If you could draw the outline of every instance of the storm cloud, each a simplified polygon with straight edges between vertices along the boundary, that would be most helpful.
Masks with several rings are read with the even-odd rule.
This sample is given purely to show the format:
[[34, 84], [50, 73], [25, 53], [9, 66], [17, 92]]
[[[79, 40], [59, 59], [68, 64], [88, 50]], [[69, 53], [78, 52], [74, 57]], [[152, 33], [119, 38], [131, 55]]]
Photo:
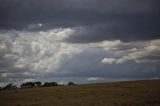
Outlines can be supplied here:
[[0, 4], [1, 17], [0, 24], [1, 22], [0, 28], [3, 29], [29, 30], [46, 30], [54, 28], [65, 27], [81, 27], [77, 28], [77, 32], [67, 40], [70, 42], [92, 42], [105, 40], [112, 39], [119, 39], [127, 41], [130, 40], [142, 40], [155, 39], [159, 38], [160, 34], [160, 20], [159, 22], [160, 14], [160, 7], [157, 5], [160, 3], [159, 0], [141, 0], [143, 1], [135, 0], [130, 1], [126, 0], [100, 0], [102, 1], [96, 0], [55, 0], [2, 0]]

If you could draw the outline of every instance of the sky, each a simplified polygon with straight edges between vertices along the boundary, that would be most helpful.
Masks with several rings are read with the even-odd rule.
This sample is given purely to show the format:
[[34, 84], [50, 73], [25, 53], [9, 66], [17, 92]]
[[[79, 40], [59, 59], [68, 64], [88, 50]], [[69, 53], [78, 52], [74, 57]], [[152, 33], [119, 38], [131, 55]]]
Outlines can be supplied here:
[[128, 80], [153, 79], [160, 78], [160, 10], [160, 0], [0, 0], [0, 85], [4, 85], [8, 83], [13, 83], [17, 84], [29, 81], [38, 81], [45, 82], [54, 81], [60, 84], [64, 84], [70, 81], [77, 83], [91, 83], [104, 82]]

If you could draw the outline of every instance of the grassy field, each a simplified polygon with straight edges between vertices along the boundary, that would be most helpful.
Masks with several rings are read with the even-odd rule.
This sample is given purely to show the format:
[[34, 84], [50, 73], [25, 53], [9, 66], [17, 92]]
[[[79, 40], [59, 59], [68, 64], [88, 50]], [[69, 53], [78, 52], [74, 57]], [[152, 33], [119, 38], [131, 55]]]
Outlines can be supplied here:
[[0, 106], [160, 106], [160, 80], [149, 80], [147, 81], [133, 81], [123, 82], [107, 83], [93, 84], [66, 86], [47, 87], [35, 88], [25, 89], [21, 89], [6, 91], [0, 91]]

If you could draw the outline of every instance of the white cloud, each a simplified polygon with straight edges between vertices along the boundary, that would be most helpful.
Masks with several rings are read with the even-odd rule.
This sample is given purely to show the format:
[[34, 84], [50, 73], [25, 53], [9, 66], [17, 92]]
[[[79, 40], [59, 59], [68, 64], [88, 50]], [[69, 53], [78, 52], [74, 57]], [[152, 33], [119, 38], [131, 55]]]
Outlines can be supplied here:
[[99, 80], [101, 78], [97, 77], [90, 77], [88, 78], [87, 79], [87, 80], [92, 81]]
[[116, 40], [108, 41], [110, 40], [106, 41], [108, 40], [100, 42], [92, 43], [83, 44], [84, 47], [86, 47], [86, 46], [90, 48], [90, 47], [94, 48], [98, 48], [96, 47], [101, 48], [106, 51], [113, 51], [119, 49], [119, 47], [123, 46], [121, 45], [125, 45], [122, 41], [118, 40]]
[[36, 79], [25, 79], [21, 82], [31, 82], [35, 80]]
[[1, 75], [2, 77], [6, 77], [7, 75], [7, 73], [2, 73]]
[[[142, 42], [131, 42], [127, 43], [118, 41], [119, 42], [115, 41], [112, 41], [111, 46], [107, 45], [106, 46], [102, 46], [103, 49], [107, 51], [110, 50], [113, 54], [111, 58], [104, 58], [102, 61], [102, 63], [111, 64], [116, 63], [118, 64], [126, 62], [130, 60], [130, 61], [134, 61], [136, 63], [147, 63], [156, 62], [160, 61], [157, 57], [160, 56], [160, 47], [159, 49], [160, 43], [160, 39], [156, 39], [158, 40], [153, 40]], [[112, 47], [115, 48], [117, 49], [112, 49]], [[156, 58], [149, 58], [151, 57], [155, 57]], [[104, 49], [107, 47], [109, 49]], [[116, 55], [117, 57], [114, 56]], [[112, 46], [113, 45], [115, 46]]]
[[[13, 41], [11, 36], [10, 38], [10, 34], [11, 33], [7, 32], [3, 34], [0, 34], [0, 50], [1, 58], [12, 60], [14, 60], [12, 69], [13, 68], [16, 69], [20, 69], [22, 70], [26, 68], [30, 70], [27, 71], [36, 71], [38, 72], [46, 70], [49, 71], [54, 71], [59, 67], [62, 60], [65, 59], [70, 58], [75, 54], [81, 52], [80, 47], [79, 49], [76, 45], [69, 43], [67, 43], [63, 42], [64, 39], [70, 36], [73, 32], [73, 30], [69, 28], [64, 28], [66, 29], [60, 28], [59, 29], [55, 29], [46, 31], [34, 32], [18, 32], [18, 37], [15, 39]], [[6, 65], [5, 60], [0, 61], [2, 62]]]
[[151, 78], [151, 80], [159, 80], [160, 78], [158, 77], [153, 77], [155, 78]]
[[118, 60], [114, 58], [105, 58], [100, 62], [107, 64], [112, 64], [116, 62]]
[[114, 58], [104, 58], [101, 62], [105, 64], [120, 64], [125, 62], [128, 61], [128, 57], [127, 56], [123, 56], [123, 57], [118, 59]]
[[130, 59], [126, 56], [121, 57], [123, 58], [117, 59], [118, 60], [114, 63], [120, 64], [125, 62], [129, 60]]
[[18, 60], [15, 64], [16, 65], [19, 67], [25, 67], [24, 65], [28, 66], [32, 69], [31, 70], [37, 71], [46, 70], [53, 71], [57, 68], [59, 67], [60, 61], [64, 58], [68, 58], [75, 54], [75, 53], [80, 52], [80, 50], [72, 45], [73, 44], [66, 43], [61, 41], [70, 35], [72, 31], [71, 29], [54, 29], [56, 30], [51, 30], [46, 32], [42, 32], [36, 33], [37, 32], [24, 33], [20, 33], [19, 38], [17, 38], [13, 45], [13, 51], [17, 53], [20, 56]]
[[68, 83], [64, 80], [62, 80], [56, 83], [60, 84], [58, 85], [66, 85]]
[[117, 50], [118, 48], [119, 47], [125, 44], [121, 41], [119, 40], [115, 40], [113, 41], [104, 41], [100, 43], [100, 46], [103, 47], [104, 50]]

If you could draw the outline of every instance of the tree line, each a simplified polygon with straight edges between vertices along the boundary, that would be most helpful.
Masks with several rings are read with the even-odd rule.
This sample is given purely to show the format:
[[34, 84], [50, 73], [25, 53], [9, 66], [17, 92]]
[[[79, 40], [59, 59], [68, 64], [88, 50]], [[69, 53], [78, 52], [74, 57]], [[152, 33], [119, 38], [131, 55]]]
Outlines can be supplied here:
[[[40, 82], [24, 82], [26, 83], [22, 83], [20, 86], [21, 89], [26, 88], [40, 87], [44, 87], [57, 86], [61, 86], [57, 84], [59, 83], [53, 82], [46, 82], [43, 84]], [[0, 89], [1, 91], [6, 90], [11, 90], [19, 88], [18, 87], [12, 83], [7, 84], [5, 87], [0, 87]], [[66, 85], [75, 85], [75, 83], [71, 82], [70, 82]]]

